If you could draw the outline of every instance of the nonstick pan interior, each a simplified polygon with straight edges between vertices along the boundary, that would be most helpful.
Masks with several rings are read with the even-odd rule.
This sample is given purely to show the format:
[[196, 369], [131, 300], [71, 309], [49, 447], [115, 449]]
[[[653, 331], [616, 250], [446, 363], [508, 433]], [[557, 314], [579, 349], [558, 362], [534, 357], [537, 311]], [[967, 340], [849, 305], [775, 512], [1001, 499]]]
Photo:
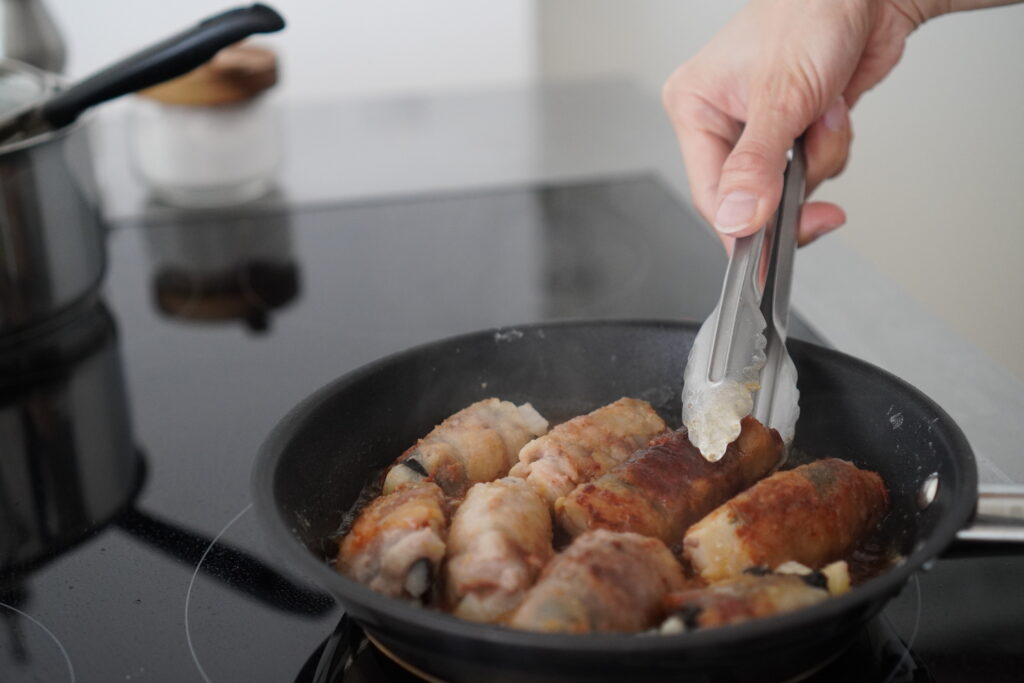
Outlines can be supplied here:
[[[650, 401], [673, 427], [679, 424], [682, 371], [697, 326], [689, 323], [643, 322], [570, 322], [493, 330], [433, 343], [378, 361], [330, 383], [291, 412], [264, 443], [254, 474], [254, 501], [273, 541], [287, 556], [313, 574], [373, 636], [418, 667], [452, 680], [558, 680], [570, 673], [603, 680], [624, 676], [671, 679], [682, 673], [699, 676], [697, 680], [780, 680], [820, 664], [840, 651], [851, 631], [881, 608], [925, 561], [939, 554], [971, 516], [977, 491], [976, 467], [962, 432], [938, 406], [901, 380], [846, 355], [801, 343], [789, 343], [800, 376], [801, 410], [793, 451], [796, 458], [840, 457], [880, 473], [890, 490], [894, 508], [881, 525], [880, 541], [905, 557], [901, 564], [845, 595], [810, 609], [732, 627], [675, 636], [602, 635], [568, 636], [530, 633], [475, 624], [385, 598], [337, 574], [327, 562], [337, 550], [332, 536], [366, 484], [412, 443], [448, 415], [483, 397], [494, 396], [518, 402], [528, 401], [555, 423], [627, 395]], [[918, 495], [925, 478], [937, 472], [940, 484], [935, 501], [921, 510]]]

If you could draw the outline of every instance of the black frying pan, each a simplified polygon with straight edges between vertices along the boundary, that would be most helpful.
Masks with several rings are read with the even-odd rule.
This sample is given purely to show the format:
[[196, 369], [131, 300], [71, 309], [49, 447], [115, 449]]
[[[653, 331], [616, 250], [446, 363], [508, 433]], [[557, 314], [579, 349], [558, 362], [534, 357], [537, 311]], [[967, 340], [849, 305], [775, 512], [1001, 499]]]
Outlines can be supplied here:
[[[788, 345], [798, 369], [802, 411], [793, 445], [796, 453], [816, 458], [839, 457], [880, 473], [890, 489], [893, 507], [879, 531], [882, 543], [904, 555], [907, 561], [842, 596], [801, 611], [736, 626], [673, 636], [539, 634], [471, 623], [381, 596], [335, 572], [326, 562], [337, 551], [331, 536], [365, 484], [444, 417], [488, 395], [518, 402], [529, 401], [554, 423], [591, 410], [625, 395], [649, 400], [673, 427], [679, 424], [682, 370], [698, 326], [685, 323], [639, 322], [569, 322], [477, 333], [429, 344], [386, 358], [343, 376], [314, 394], [285, 417], [264, 443], [254, 471], [254, 502], [273, 542], [329, 589], [369, 634], [408, 663], [450, 681], [675, 680], [782, 680], [816, 669], [841, 652], [854, 630], [883, 607], [924, 563], [940, 554], [971, 519], [977, 498], [977, 470], [970, 446], [952, 419], [927, 397], [896, 377], [846, 355], [799, 342]], [[932, 502], [920, 492], [934, 472], [940, 484]]]

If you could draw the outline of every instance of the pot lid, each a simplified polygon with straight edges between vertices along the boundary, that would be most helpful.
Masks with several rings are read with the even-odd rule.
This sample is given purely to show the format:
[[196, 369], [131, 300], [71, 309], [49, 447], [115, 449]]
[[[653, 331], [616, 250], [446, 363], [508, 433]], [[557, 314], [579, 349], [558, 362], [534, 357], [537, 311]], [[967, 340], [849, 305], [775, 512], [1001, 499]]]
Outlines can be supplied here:
[[248, 43], [232, 45], [219, 51], [210, 61], [182, 76], [140, 91], [138, 95], [167, 104], [186, 106], [214, 106], [240, 103], [254, 98], [275, 85], [278, 79], [278, 62], [276, 54], [268, 48]]

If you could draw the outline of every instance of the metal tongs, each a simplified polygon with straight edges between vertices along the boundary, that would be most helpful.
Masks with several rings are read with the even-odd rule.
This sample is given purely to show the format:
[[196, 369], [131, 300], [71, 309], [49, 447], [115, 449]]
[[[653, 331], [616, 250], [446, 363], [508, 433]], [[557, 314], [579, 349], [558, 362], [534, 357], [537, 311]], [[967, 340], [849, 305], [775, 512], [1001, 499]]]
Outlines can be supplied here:
[[751, 414], [761, 423], [778, 430], [787, 448], [792, 441], [799, 412], [799, 393], [796, 386], [797, 372], [785, 346], [789, 311], [790, 291], [800, 209], [805, 193], [806, 158], [801, 137], [790, 150], [780, 206], [770, 221], [755, 234], [737, 239], [729, 261], [719, 303], [697, 333], [685, 370], [682, 415], [691, 440], [708, 460], [715, 461], [723, 456], [727, 446], [739, 436], [741, 418]]

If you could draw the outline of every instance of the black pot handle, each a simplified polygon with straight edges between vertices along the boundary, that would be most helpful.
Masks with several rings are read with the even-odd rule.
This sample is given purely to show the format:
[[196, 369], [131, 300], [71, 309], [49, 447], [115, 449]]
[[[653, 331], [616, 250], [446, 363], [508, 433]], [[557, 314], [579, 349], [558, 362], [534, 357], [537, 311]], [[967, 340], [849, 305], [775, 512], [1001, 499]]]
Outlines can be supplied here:
[[943, 553], [943, 557], [970, 557], [1015, 554], [1024, 554], [1024, 485], [1005, 485], [981, 484], [979, 488], [977, 510], [971, 524], [958, 532], [952, 545]]
[[41, 106], [40, 117], [52, 127], [57, 128], [70, 124], [84, 111], [98, 104], [157, 84], [182, 75], [209, 61], [218, 51], [255, 33], [279, 32], [285, 25], [284, 19], [273, 9], [261, 3], [230, 10], [209, 18], [192, 28], [170, 37], [122, 60], [57, 94]]

